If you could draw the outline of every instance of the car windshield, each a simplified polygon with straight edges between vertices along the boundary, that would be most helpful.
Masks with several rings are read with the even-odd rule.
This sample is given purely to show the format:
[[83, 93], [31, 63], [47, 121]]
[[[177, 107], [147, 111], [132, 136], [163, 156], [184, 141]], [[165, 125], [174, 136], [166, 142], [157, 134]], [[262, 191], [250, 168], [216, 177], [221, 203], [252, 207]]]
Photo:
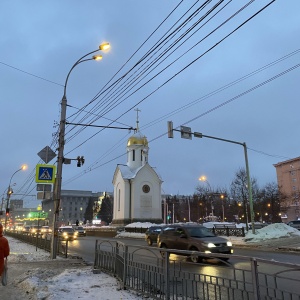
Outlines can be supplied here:
[[73, 232], [75, 231], [71, 228], [62, 228], [62, 231], [65, 232]]
[[208, 230], [207, 228], [203, 227], [193, 227], [189, 228], [186, 228], [186, 229], [188, 233], [191, 237], [201, 238], [206, 237], [215, 237], [214, 233]]
[[78, 230], [84, 230], [84, 228], [79, 226], [74, 229]]

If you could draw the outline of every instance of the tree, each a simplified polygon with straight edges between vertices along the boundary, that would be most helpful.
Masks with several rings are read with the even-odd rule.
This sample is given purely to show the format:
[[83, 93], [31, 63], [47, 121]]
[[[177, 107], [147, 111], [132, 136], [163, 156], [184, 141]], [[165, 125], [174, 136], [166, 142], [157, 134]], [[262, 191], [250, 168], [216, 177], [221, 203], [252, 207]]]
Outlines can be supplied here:
[[268, 183], [261, 189], [260, 194], [260, 198], [257, 202], [255, 206], [255, 210], [260, 217], [260, 221], [269, 222], [267, 223], [281, 222], [281, 218], [279, 214], [280, 212], [280, 193], [278, 188], [277, 183], [273, 182], [269, 183]]
[[109, 197], [108, 195], [104, 195], [106, 196], [102, 199], [100, 210], [97, 216], [98, 218], [99, 219], [100, 219], [108, 224], [112, 222], [113, 212], [113, 202], [112, 197]]
[[[249, 216], [250, 218], [250, 212], [249, 199], [247, 173], [245, 169], [241, 168], [235, 173], [235, 176], [230, 186], [230, 192], [233, 200], [239, 208], [238, 211], [238, 218], [245, 222], [248, 230]], [[250, 178], [251, 182], [252, 190], [252, 194], [253, 202], [255, 202], [255, 200], [259, 194], [259, 188], [258, 190], [257, 180], [254, 178]]]

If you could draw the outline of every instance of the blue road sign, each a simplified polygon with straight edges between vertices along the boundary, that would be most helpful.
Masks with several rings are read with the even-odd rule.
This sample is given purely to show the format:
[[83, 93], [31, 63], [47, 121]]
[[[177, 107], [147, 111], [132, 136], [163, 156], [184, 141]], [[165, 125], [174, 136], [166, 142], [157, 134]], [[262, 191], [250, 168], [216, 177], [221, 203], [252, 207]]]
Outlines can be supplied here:
[[55, 179], [55, 166], [53, 165], [38, 164], [36, 167], [36, 182], [39, 183], [54, 183]]

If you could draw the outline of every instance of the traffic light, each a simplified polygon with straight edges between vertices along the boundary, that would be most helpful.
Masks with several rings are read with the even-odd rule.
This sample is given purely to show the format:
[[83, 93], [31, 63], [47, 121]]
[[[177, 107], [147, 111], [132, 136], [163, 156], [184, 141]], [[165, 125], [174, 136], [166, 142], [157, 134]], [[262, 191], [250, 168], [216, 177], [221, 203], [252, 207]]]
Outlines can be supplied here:
[[6, 216], [9, 216], [9, 213], [10, 211], [8, 207], [6, 210]]
[[77, 167], [80, 167], [84, 164], [85, 160], [83, 156], [80, 157], [79, 155], [77, 158]]
[[168, 123], [168, 138], [173, 138], [174, 137], [173, 134], [173, 122], [172, 121], [168, 121], [167, 125]]

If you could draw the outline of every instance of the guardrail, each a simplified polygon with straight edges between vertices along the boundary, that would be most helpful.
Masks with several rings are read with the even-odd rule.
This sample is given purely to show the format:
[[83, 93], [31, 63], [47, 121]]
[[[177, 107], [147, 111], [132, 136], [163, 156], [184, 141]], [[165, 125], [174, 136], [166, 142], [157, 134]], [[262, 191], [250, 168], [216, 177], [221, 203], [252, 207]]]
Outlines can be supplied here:
[[[191, 299], [214, 300], [224, 300], [241, 299], [245, 300], [276, 299], [284, 300], [289, 299], [300, 299], [300, 292], [299, 288], [300, 280], [300, 265], [272, 261], [250, 257], [220, 254], [208, 254], [192, 251], [184, 251], [127, 245], [122, 242], [104, 241], [96, 241], [95, 250], [94, 273], [103, 271], [116, 277], [120, 280], [122, 288], [132, 290], [143, 296], [153, 299], [174, 300]], [[173, 253], [186, 256], [198, 254], [205, 259], [202, 263], [194, 264], [185, 260], [171, 259]], [[240, 261], [240, 263], [233, 264], [223, 261], [224, 257]], [[160, 251], [165, 252], [165, 259], [161, 258]]]
[[[17, 232], [7, 231], [6, 234], [7, 235], [32, 245], [44, 250], [50, 253], [51, 249], [51, 239], [52, 235], [46, 234], [48, 235], [40, 234], [21, 233]], [[63, 240], [59, 239], [60, 243], [57, 243], [57, 253], [62, 256], [67, 257], [68, 257], [68, 240]]]

